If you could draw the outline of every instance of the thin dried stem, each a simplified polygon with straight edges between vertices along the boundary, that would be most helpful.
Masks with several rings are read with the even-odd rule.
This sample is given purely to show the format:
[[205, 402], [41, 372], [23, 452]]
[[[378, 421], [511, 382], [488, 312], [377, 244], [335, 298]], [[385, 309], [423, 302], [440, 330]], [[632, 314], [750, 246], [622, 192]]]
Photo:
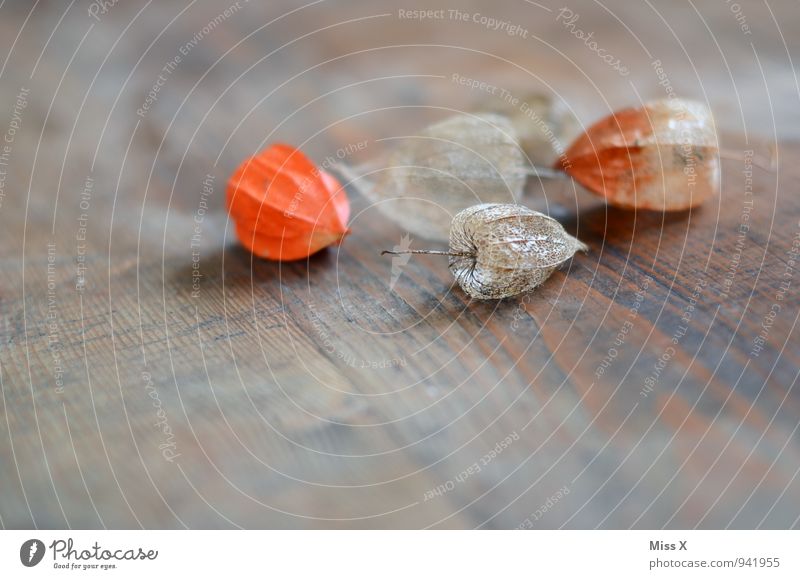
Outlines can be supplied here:
[[391, 255], [414, 254], [443, 255], [454, 257], [468, 257], [472, 254], [466, 253], [462, 253], [445, 251], [437, 250], [415, 250], [395, 251], [385, 250], [380, 253], [383, 255], [389, 254]]
[[526, 174], [530, 176], [535, 176], [547, 179], [569, 179], [571, 178], [567, 173], [560, 169], [531, 165], [526, 169]]
[[368, 179], [367, 174], [369, 172], [365, 165], [353, 167], [343, 162], [336, 162], [329, 165], [327, 168], [332, 171], [337, 173], [342, 177], [350, 184], [357, 188], [364, 187], [363, 179]]

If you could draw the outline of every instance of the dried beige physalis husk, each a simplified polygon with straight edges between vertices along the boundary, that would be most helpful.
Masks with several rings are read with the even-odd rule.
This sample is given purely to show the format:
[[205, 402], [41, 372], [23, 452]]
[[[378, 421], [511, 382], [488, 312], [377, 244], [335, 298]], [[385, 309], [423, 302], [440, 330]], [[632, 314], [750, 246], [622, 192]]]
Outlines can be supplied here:
[[416, 136], [402, 138], [388, 159], [387, 169], [378, 172], [379, 178], [375, 186], [363, 190], [377, 205], [382, 212], [415, 236], [442, 241], [447, 240], [451, 220], [457, 212], [477, 203], [488, 202], [514, 203], [520, 199], [528, 172], [526, 159], [518, 143], [515, 129], [507, 118], [493, 114], [459, 114], [428, 127]]
[[544, 93], [533, 92], [517, 97], [488, 101], [483, 106], [483, 110], [507, 116], [516, 130], [521, 147], [533, 166], [548, 167], [555, 163], [577, 136], [581, 135], [581, 125], [574, 113], [561, 99], [556, 99]]
[[438, 254], [449, 256], [449, 267], [460, 286], [470, 296], [477, 299], [501, 299], [529, 291], [543, 283], [559, 265], [567, 261], [578, 251], [588, 251], [587, 246], [567, 233], [559, 223], [548, 216], [520, 205], [512, 204], [480, 204], [461, 211], [453, 218], [450, 230], [450, 251], [412, 250], [395, 252], [384, 251], [389, 254], [408, 253]]

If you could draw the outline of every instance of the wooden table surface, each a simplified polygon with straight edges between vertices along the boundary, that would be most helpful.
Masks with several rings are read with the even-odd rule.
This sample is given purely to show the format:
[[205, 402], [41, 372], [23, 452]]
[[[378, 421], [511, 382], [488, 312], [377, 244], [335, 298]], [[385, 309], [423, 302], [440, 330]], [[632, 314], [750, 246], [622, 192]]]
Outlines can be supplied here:
[[[792, 63], [799, 60], [800, 12], [794, 2], [570, 2], [533, 2], [314, 2], [7, 1], [0, 3], [0, 234], [2, 243], [0, 375], [0, 526], [7, 528], [427, 527], [444, 528], [787, 528], [800, 526], [800, 416], [797, 259], [800, 248], [800, 92]], [[526, 202], [547, 210], [591, 247], [529, 296], [497, 302], [472, 302], [456, 287], [440, 257], [414, 257], [390, 289], [391, 261], [377, 252], [397, 245], [405, 232], [352, 189], [352, 236], [306, 262], [278, 264], [255, 259], [236, 245], [224, 209], [225, 181], [241, 160], [273, 141], [293, 142], [319, 162], [337, 153], [353, 166], [384, 160], [392, 137], [412, 133], [453, 112], [490, 104], [494, 96], [452, 82], [456, 74], [516, 91], [538, 90], [564, 101], [585, 124], [622, 107], [674, 92], [710, 103], [725, 148], [762, 154], [777, 144], [777, 172], [748, 171], [742, 160], [724, 160], [722, 193], [693, 212], [666, 215], [616, 210], [566, 183], [530, 184]], [[443, 17], [421, 20], [404, 12], [425, 7], [444, 9]], [[604, 54], [623, 62], [627, 75], [604, 62]]]

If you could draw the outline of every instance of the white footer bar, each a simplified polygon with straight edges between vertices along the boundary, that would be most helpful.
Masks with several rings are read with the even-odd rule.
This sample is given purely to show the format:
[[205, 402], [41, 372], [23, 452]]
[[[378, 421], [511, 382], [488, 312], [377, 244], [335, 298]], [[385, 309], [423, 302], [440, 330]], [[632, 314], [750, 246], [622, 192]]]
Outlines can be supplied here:
[[195, 573], [210, 576], [321, 577], [372, 578], [473, 577], [554, 577], [581, 573], [618, 577], [794, 577], [800, 577], [800, 534], [795, 531], [338, 531], [4, 531], [0, 533], [0, 577], [107, 577], [112, 578], [173, 577], [177, 574]]

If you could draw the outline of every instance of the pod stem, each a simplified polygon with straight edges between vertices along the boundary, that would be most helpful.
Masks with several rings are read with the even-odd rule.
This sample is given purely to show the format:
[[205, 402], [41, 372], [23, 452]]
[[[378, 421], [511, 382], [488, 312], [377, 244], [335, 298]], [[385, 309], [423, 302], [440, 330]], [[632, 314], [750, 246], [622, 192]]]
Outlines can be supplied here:
[[564, 171], [560, 169], [556, 169], [547, 167], [543, 167], [531, 164], [527, 169], [526, 174], [530, 176], [534, 176], [547, 179], [571, 179], [571, 177]]
[[363, 184], [358, 182], [364, 177], [363, 171], [361, 171], [359, 167], [354, 168], [343, 162], [334, 162], [326, 168], [337, 173], [352, 185], [358, 188], [363, 186]]
[[469, 257], [471, 254], [436, 250], [413, 250], [397, 251], [383, 250], [380, 255], [385, 255], [387, 254], [392, 255], [415, 254], [440, 255], [455, 257]]

